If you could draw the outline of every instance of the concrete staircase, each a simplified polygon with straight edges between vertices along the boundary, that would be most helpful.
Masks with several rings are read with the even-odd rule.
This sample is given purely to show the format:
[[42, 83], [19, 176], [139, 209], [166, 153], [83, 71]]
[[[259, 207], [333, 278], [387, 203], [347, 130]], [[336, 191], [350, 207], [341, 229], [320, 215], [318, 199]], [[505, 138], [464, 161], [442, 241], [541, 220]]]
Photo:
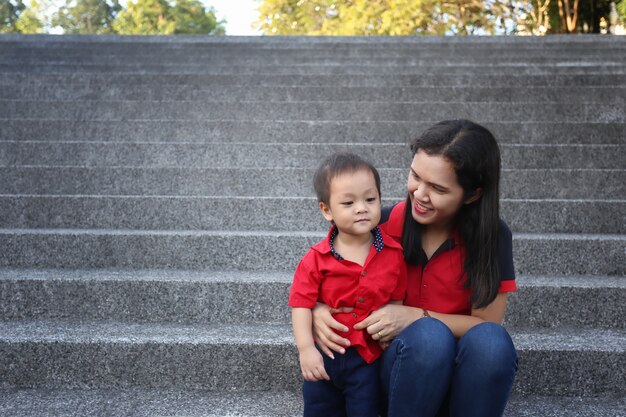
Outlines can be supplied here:
[[471, 118], [489, 127], [501, 143], [503, 158], [502, 212], [513, 231], [519, 291], [511, 296], [506, 321], [519, 351], [520, 367], [506, 416], [626, 416], [626, 37], [483, 38], [337, 38], [65, 37], [0, 35], [0, 416], [296, 416], [301, 413], [300, 378], [286, 304], [293, 268], [307, 247], [323, 237], [327, 228], [317, 210], [310, 183], [312, 170], [330, 151], [351, 150], [371, 159], [381, 169], [384, 200], [390, 204], [403, 198], [411, 137], [432, 123], [446, 118]]

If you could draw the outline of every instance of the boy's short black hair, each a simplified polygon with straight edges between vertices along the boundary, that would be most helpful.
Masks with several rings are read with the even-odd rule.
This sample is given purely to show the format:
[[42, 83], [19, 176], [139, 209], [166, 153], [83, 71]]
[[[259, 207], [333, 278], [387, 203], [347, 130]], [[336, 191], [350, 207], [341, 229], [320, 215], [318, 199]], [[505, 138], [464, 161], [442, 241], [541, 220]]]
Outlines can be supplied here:
[[328, 205], [330, 196], [330, 186], [332, 179], [347, 172], [355, 172], [361, 170], [369, 170], [374, 176], [379, 197], [381, 196], [380, 183], [380, 177], [378, 172], [372, 164], [355, 154], [349, 153], [335, 153], [326, 158], [320, 165], [316, 171], [313, 180], [313, 185], [319, 202], [322, 202]]

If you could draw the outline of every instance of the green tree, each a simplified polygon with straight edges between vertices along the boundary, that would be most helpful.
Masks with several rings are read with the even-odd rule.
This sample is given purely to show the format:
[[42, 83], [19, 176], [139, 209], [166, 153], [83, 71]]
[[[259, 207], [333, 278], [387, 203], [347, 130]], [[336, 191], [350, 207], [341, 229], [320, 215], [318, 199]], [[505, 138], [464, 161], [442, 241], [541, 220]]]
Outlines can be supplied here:
[[44, 21], [42, 17], [41, 3], [36, 0], [30, 0], [30, 6], [25, 9], [20, 15], [16, 23], [16, 28], [19, 33], [32, 34], [43, 33], [44, 29]]
[[0, 33], [17, 33], [18, 31], [16, 24], [18, 20], [20, 15], [26, 7], [22, 1], [23, 0], [0, 0]]
[[116, 14], [122, 9], [118, 0], [66, 0], [65, 4], [55, 13], [52, 19], [53, 26], [59, 26], [63, 29], [65, 33], [74, 34], [106, 34], [114, 32], [112, 25]]
[[171, 5], [165, 0], [136, 0], [128, 2], [127, 8], [119, 13], [113, 24], [115, 32], [121, 34], [142, 34], [146, 35], [155, 34], [174, 34], [175, 24], [171, 17]]
[[198, 0], [178, 0], [173, 9], [173, 16], [176, 23], [174, 34], [200, 34], [225, 35], [224, 21], [217, 21], [213, 8], [205, 9], [202, 3]]
[[136, 0], [128, 3], [128, 8], [119, 13], [113, 25], [116, 32], [122, 34], [225, 34], [224, 21], [217, 21], [213, 9], [206, 10], [199, 0], [179, 0], [173, 5], [166, 0]]
[[511, 19], [510, 0], [264, 0], [259, 9], [260, 15], [257, 25], [265, 34], [350, 35], [403, 35], [426, 34], [489, 34], [507, 31], [507, 21]]

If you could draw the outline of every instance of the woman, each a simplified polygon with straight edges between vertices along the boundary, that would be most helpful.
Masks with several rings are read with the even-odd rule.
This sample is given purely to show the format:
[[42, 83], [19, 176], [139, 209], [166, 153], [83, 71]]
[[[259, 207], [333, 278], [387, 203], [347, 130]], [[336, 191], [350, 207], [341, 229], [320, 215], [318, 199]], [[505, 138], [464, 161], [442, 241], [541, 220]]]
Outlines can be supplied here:
[[[512, 256], [512, 239], [510, 230], [499, 217], [500, 152], [493, 136], [486, 128], [466, 120], [451, 120], [438, 123], [426, 131], [410, 145], [413, 156], [407, 184], [408, 196], [406, 200], [384, 211], [380, 227], [402, 244], [408, 271], [408, 290], [403, 305], [385, 305], [354, 327], [366, 329], [386, 349], [381, 359], [381, 380], [388, 403], [387, 415], [391, 417], [412, 416], [441, 416], [486, 417], [503, 415], [517, 367], [517, 357], [511, 338], [501, 324], [505, 311], [508, 293], [516, 290]], [[345, 327], [333, 319], [329, 308], [321, 303], [314, 309], [314, 332], [316, 342], [327, 355], [332, 349], [340, 353], [350, 343], [332, 330], [346, 331]]]

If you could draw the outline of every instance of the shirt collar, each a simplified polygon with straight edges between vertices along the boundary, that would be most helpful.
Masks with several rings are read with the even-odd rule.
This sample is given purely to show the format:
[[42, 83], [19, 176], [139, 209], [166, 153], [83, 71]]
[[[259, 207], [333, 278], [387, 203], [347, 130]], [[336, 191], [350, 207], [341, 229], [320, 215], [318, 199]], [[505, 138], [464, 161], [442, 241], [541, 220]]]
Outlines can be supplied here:
[[[461, 241], [459, 228], [457, 226], [453, 232], [451, 236], [441, 244], [433, 254], [430, 259], [432, 259], [441, 253], [449, 250], [453, 250], [456, 246], [461, 245]], [[429, 261], [423, 249], [422, 250], [419, 259], [419, 264], [424, 265]]]
[[[332, 226], [329, 232], [327, 241], [328, 243], [328, 249], [333, 256], [338, 260], [344, 260], [344, 258], [335, 250], [334, 245], [334, 241], [338, 233], [338, 229], [336, 226]], [[374, 238], [372, 245], [375, 249], [377, 253], [380, 253], [383, 249], [385, 245], [384, 240], [382, 234], [380, 230], [377, 225], [371, 232]]]

